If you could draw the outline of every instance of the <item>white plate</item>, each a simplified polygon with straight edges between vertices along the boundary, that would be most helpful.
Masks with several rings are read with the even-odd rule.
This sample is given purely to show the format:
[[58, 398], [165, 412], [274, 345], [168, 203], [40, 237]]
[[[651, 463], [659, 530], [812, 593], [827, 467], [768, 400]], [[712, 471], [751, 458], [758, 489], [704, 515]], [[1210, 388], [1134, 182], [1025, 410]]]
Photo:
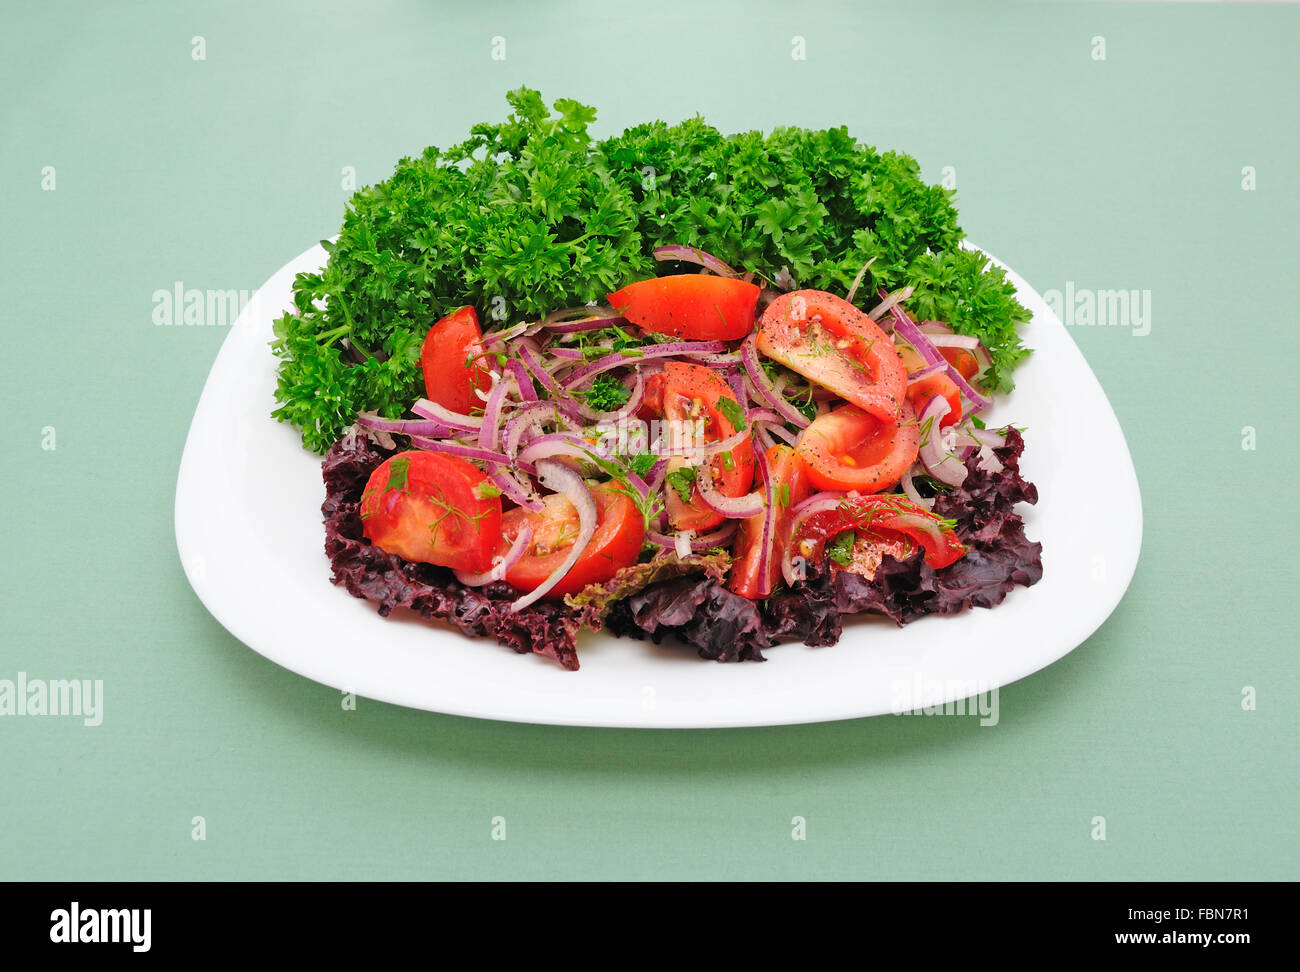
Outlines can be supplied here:
[[[770, 649], [767, 663], [719, 664], [700, 660], [691, 649], [586, 633], [580, 640], [581, 671], [568, 672], [541, 656], [521, 656], [489, 639], [469, 638], [446, 626], [416, 618], [383, 620], [371, 605], [330, 584], [319, 509], [323, 496], [319, 458], [303, 449], [295, 428], [271, 420], [277, 361], [269, 351], [273, 319], [290, 306], [293, 276], [323, 267], [327, 254], [317, 245], [290, 262], [259, 289], [227, 336], [206, 383], [192, 423], [179, 471], [175, 515], [177, 543], [186, 574], [202, 602], [232, 634], [270, 660], [319, 682], [385, 702], [455, 714], [511, 721], [597, 726], [697, 728], [803, 723], [876, 715], [963, 699], [1021, 678], [1059, 659], [1091, 635], [1118, 604], [1136, 568], [1143, 520], [1137, 479], [1121, 429], [1101, 387], [1066, 330], [1040, 296], [1013, 272], [1008, 274], [1033, 317], [1022, 334], [1034, 353], [1016, 373], [1017, 391], [997, 401], [990, 424], [1014, 423], [1029, 428], [1022, 470], [1039, 488], [1039, 505], [1022, 507], [1030, 538], [1043, 541], [1044, 577], [1035, 587], [1014, 589], [999, 608], [922, 619], [900, 630], [882, 618], [849, 622], [839, 644], [815, 649], [795, 643]], [[1097, 469], [1106, 469], [1104, 488], [1098, 486]]]

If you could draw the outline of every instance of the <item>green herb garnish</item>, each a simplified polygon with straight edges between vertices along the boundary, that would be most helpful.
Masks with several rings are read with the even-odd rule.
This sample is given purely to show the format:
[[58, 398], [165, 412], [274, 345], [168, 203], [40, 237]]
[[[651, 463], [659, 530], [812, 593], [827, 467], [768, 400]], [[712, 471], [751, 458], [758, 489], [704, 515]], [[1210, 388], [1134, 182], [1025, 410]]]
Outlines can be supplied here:
[[690, 503], [692, 489], [697, 479], [697, 472], [695, 468], [690, 466], [685, 466], [668, 473], [665, 478], [666, 483], [677, 492], [683, 503]]
[[632, 392], [617, 378], [606, 371], [595, 376], [584, 395], [588, 405], [595, 410], [605, 412], [618, 411], [628, 400]]
[[736, 400], [724, 396], [719, 398], [716, 406], [718, 411], [731, 425], [735, 431], [744, 430], [747, 426], [743, 407]]
[[833, 561], [843, 567], [847, 567], [851, 561], [853, 547], [856, 540], [856, 531], [843, 531], [825, 546], [827, 556]]
[[[399, 162], [391, 179], [353, 194], [323, 271], [298, 274], [293, 287], [293, 309], [275, 321], [273, 350], [280, 360], [274, 417], [299, 427], [305, 446], [323, 453], [365, 409], [396, 419], [423, 390], [419, 349], [431, 325], [460, 306], [503, 309], [500, 326], [539, 318], [554, 309], [602, 300], [609, 292], [657, 273], [650, 251], [666, 243], [694, 246], [770, 278], [783, 266], [801, 286], [843, 294], [864, 263], [873, 260], [859, 294], [874, 304], [876, 290], [914, 286], [907, 310], [918, 319], [942, 320], [960, 334], [977, 336], [991, 354], [993, 364], [978, 380], [987, 391], [1010, 391], [1012, 370], [1026, 354], [1015, 329], [1029, 318], [1004, 273], [977, 250], [966, 250], [949, 190], [923, 183], [915, 159], [860, 144], [844, 127], [818, 130], [789, 127], [724, 136], [698, 117], [673, 125], [654, 120], [599, 142], [587, 132], [597, 112], [569, 98], [547, 106], [538, 91], [522, 87], [507, 95], [511, 114], [502, 122], [476, 124], [465, 141], [446, 149], [435, 147]], [[638, 347], [644, 339], [616, 335], [601, 354]]]

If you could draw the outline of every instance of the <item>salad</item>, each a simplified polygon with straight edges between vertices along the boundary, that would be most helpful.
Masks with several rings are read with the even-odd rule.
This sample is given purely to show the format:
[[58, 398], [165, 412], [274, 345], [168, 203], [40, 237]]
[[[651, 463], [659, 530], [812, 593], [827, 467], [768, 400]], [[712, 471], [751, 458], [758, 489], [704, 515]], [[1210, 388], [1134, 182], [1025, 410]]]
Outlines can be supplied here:
[[[283, 358], [277, 417], [299, 424], [306, 444], [324, 451], [326, 549], [334, 583], [377, 604], [382, 615], [406, 608], [576, 669], [579, 632], [587, 628], [658, 641], [671, 636], [717, 661], [757, 660], [779, 640], [833, 645], [848, 615], [881, 613], [898, 623], [995, 604], [1041, 577], [1041, 545], [1027, 540], [1016, 505], [1038, 497], [1020, 475], [1021, 430], [987, 428], [982, 417], [1025, 353], [1014, 331], [1025, 316], [1000, 272], [960, 243], [947, 191], [921, 185], [911, 160], [879, 156], [839, 130], [722, 137], [699, 122], [644, 126], [597, 145], [585, 133], [591, 109], [561, 100], [554, 118], [533, 91], [511, 93], [515, 113], [504, 126], [477, 125], [469, 143], [402, 164], [391, 182], [357, 195], [325, 271], [298, 277], [296, 309], [277, 323], [275, 351]], [[682, 170], [672, 147], [704, 151]], [[754, 179], [767, 191], [745, 200]]]

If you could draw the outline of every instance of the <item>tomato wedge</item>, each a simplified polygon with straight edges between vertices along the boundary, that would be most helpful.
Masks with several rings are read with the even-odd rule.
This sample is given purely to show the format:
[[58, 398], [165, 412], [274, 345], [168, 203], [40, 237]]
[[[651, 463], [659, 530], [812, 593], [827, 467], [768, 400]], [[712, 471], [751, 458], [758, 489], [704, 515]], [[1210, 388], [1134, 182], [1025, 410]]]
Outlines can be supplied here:
[[906, 386], [906, 371], [892, 341], [885, 332], [862, 311], [844, 299], [822, 291], [804, 290], [783, 294], [771, 303], [762, 316], [755, 341], [760, 352], [837, 394], [885, 423], [897, 421]]
[[482, 334], [476, 312], [471, 305], [454, 311], [433, 325], [424, 339], [421, 352], [421, 364], [427, 398], [455, 412], [469, 414], [473, 408], [482, 406], [483, 402], [475, 393], [475, 388], [486, 392], [491, 386], [489, 370], [482, 358], [481, 338]]
[[363, 492], [360, 511], [364, 535], [378, 548], [412, 562], [423, 562], [476, 573], [488, 570], [501, 535], [502, 510], [499, 492], [482, 471], [461, 457], [412, 449], [389, 458], [373, 471]]
[[[643, 516], [629, 497], [606, 484], [590, 487], [598, 512], [597, 528], [591, 540], [564, 578], [544, 596], [552, 600], [580, 591], [589, 584], [608, 580], [620, 569], [636, 562], [643, 546], [645, 529]], [[539, 586], [563, 564], [578, 533], [580, 523], [577, 510], [567, 498], [559, 494], [545, 496], [545, 509], [535, 513], [517, 507], [506, 512], [502, 520], [502, 539], [496, 553], [503, 555], [510, 547], [526, 523], [534, 532], [525, 553], [505, 574], [506, 581], [521, 591], [530, 591]]]
[[662, 371], [651, 375], [645, 379], [643, 400], [637, 414], [645, 422], [663, 416], [663, 394], [666, 378]]
[[885, 422], [853, 405], [842, 406], [819, 417], [799, 435], [797, 449], [808, 468], [809, 480], [819, 489], [877, 493], [896, 484], [917, 459], [920, 441], [919, 429], [910, 405], [905, 400], [902, 411], [903, 420], [897, 423]]
[[[680, 429], [689, 427], [693, 437], [699, 421], [703, 425], [704, 439], [693, 438], [694, 445], [730, 438], [740, 430], [721, 409], [726, 409], [736, 416], [741, 407], [727, 383], [708, 367], [679, 362], [669, 362], [664, 367], [663, 416]], [[706, 506], [699, 496], [697, 485], [690, 488], [690, 501], [684, 501], [674, 485], [674, 478], [688, 463], [682, 459], [670, 459], [667, 468], [666, 509], [673, 529], [702, 532], [721, 523], [725, 517]], [[717, 490], [727, 497], [741, 496], [749, 491], [753, 481], [754, 457], [751, 437], [746, 435], [737, 446], [711, 460], [712, 480]]]
[[864, 496], [846, 499], [832, 509], [815, 513], [805, 519], [792, 542], [798, 553], [811, 560], [818, 560], [824, 555], [827, 544], [850, 530], [855, 534], [852, 552], [848, 552], [847, 562], [838, 565], [871, 577], [883, 553], [891, 553], [900, 559], [910, 556], [919, 547], [923, 549], [925, 562], [936, 570], [950, 565], [965, 556], [966, 549], [952, 528], [951, 521], [946, 521], [903, 496], [890, 494], [886, 496]]
[[[962, 401], [960, 392], [957, 386], [946, 373], [935, 373], [924, 378], [909, 381], [906, 394], [915, 414], [920, 415], [934, 396], [943, 396], [949, 405], [948, 411], [940, 421], [940, 427], [945, 428], [957, 423], [962, 418]], [[921, 370], [927, 365], [924, 359], [911, 345], [901, 345], [898, 349], [908, 374]], [[962, 350], [946, 348], [942, 351]]]
[[633, 323], [648, 331], [695, 340], [732, 340], [745, 337], [754, 330], [756, 305], [760, 290], [758, 286], [741, 280], [705, 274], [685, 274], [660, 277], [634, 283], [607, 296], [610, 306]]
[[810, 494], [810, 485], [805, 464], [794, 448], [778, 443], [767, 450], [765, 456], [770, 474], [776, 484], [778, 507], [773, 544], [765, 575], [759, 575], [761, 554], [763, 515], [755, 516], [741, 522], [734, 547], [735, 557], [729, 576], [729, 588], [738, 595], [752, 599], [764, 598], [771, 593], [780, 578], [780, 566], [785, 547], [782, 539], [788, 531], [792, 508], [805, 499]]
[[944, 346], [938, 349], [947, 362], [954, 367], [965, 380], [971, 381], [979, 371], [979, 362], [973, 352], [965, 348], [949, 347]]

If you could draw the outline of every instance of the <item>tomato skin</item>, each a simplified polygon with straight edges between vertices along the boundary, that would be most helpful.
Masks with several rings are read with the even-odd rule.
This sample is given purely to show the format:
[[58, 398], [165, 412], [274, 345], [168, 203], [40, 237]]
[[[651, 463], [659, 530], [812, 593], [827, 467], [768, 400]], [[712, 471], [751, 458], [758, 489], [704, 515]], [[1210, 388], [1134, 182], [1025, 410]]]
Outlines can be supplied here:
[[844, 299], [822, 291], [804, 290], [781, 295], [766, 308], [759, 325], [755, 344], [760, 352], [836, 393], [858, 407], [885, 422], [897, 421], [906, 386], [906, 370], [894, 345], [886, 333], [862, 311]]
[[845, 500], [835, 508], [810, 515], [800, 526], [798, 536], [791, 541], [802, 556], [818, 560], [823, 556], [826, 543], [846, 530], [855, 530], [859, 540], [865, 539], [900, 558], [910, 555], [919, 545], [924, 551], [924, 561], [936, 570], [950, 565], [965, 556], [966, 548], [951, 529], [941, 525], [941, 518], [902, 495], [862, 496]]
[[[732, 390], [719, 375], [707, 367], [679, 362], [669, 362], [664, 368], [663, 413], [668, 420], [684, 424], [702, 420], [704, 424], [704, 442], [711, 442], [730, 438], [739, 430], [718, 409], [719, 400], [726, 399], [739, 405]], [[731, 451], [731, 469], [721, 455], [712, 458], [710, 469], [715, 488], [726, 497], [738, 497], [748, 492], [753, 482], [754, 461], [752, 439], [748, 434]], [[675, 489], [670, 486], [665, 490], [665, 506], [673, 529], [702, 532], [722, 523], [725, 518], [707, 507], [698, 495], [698, 487], [692, 487], [691, 502], [684, 502]], [[670, 473], [687, 464], [685, 460], [673, 459], [667, 464]]]
[[642, 404], [638, 410], [637, 414], [642, 420], [649, 421], [663, 415], [663, 398], [666, 375], [661, 371], [649, 376], [645, 381]]
[[694, 340], [731, 340], [743, 338], [754, 330], [755, 310], [760, 290], [758, 286], [741, 280], [706, 274], [684, 274], [661, 277], [633, 283], [607, 296], [610, 306], [633, 323], [648, 331]]
[[955, 368], [962, 377], [969, 382], [975, 377], [979, 370], [979, 362], [975, 355], [969, 349], [953, 347], [942, 347], [938, 349], [949, 365]]
[[[949, 407], [948, 411], [940, 421], [941, 429], [958, 423], [962, 416], [962, 401], [959, 389], [947, 374], [937, 373], [910, 383], [907, 387], [907, 399], [916, 415], [920, 415], [934, 396], [939, 395], [945, 398]], [[912, 373], [926, 366], [926, 362], [919, 352], [907, 345], [899, 346], [899, 352], [907, 372]], [[964, 350], [945, 348], [940, 352]], [[974, 356], [965, 351], [973, 362]]]
[[956, 385], [947, 375], [936, 373], [908, 385], [907, 399], [915, 414], [920, 415], [934, 397], [941, 396], [947, 401], [948, 411], [940, 420], [939, 424], [942, 429], [956, 424], [962, 418], [962, 404], [960, 392]]
[[467, 414], [483, 402], [475, 393], [475, 389], [487, 392], [491, 386], [489, 370], [482, 358], [481, 338], [482, 333], [475, 309], [471, 305], [458, 309], [437, 322], [431, 327], [422, 344], [421, 361], [426, 398], [458, 413]]
[[[630, 498], [608, 484], [590, 488], [598, 510], [597, 528], [590, 542], [568, 573], [543, 598], [558, 599], [581, 590], [589, 584], [608, 581], [617, 570], [635, 563], [639, 557], [644, 541], [645, 527], [643, 516]], [[547, 510], [535, 513], [519, 508], [508, 511], [502, 520], [502, 539], [496, 553], [504, 556], [525, 523], [533, 529], [533, 537], [523, 557], [505, 573], [506, 581], [521, 591], [530, 591], [541, 585], [568, 558], [570, 543], [549, 551], [550, 546], [565, 536], [575, 537], [579, 527], [578, 513], [566, 498], [554, 493], [546, 498]], [[534, 554], [539, 545], [550, 552]]]
[[755, 516], [741, 522], [734, 547], [735, 555], [728, 582], [729, 588], [738, 595], [752, 599], [767, 597], [777, 585], [781, 572], [780, 564], [785, 548], [784, 540], [792, 515], [791, 510], [810, 495], [811, 487], [805, 464], [796, 450], [786, 444], [775, 444], [765, 454], [770, 476], [776, 485], [778, 512], [775, 522], [775, 536], [766, 576], [760, 577], [758, 571], [761, 552], [763, 515]]
[[501, 534], [501, 501], [494, 487], [482, 496], [484, 484], [491, 485], [485, 474], [466, 459], [455, 456], [412, 449], [389, 458], [373, 471], [362, 494], [361, 514], [364, 535], [376, 546], [407, 561], [428, 563], [476, 573], [487, 571]]
[[916, 460], [920, 443], [920, 431], [910, 405], [905, 402], [902, 410], [903, 420], [898, 423], [885, 423], [853, 405], [842, 406], [819, 417], [800, 434], [796, 448], [807, 465], [810, 482], [818, 489], [876, 493], [895, 485]]

